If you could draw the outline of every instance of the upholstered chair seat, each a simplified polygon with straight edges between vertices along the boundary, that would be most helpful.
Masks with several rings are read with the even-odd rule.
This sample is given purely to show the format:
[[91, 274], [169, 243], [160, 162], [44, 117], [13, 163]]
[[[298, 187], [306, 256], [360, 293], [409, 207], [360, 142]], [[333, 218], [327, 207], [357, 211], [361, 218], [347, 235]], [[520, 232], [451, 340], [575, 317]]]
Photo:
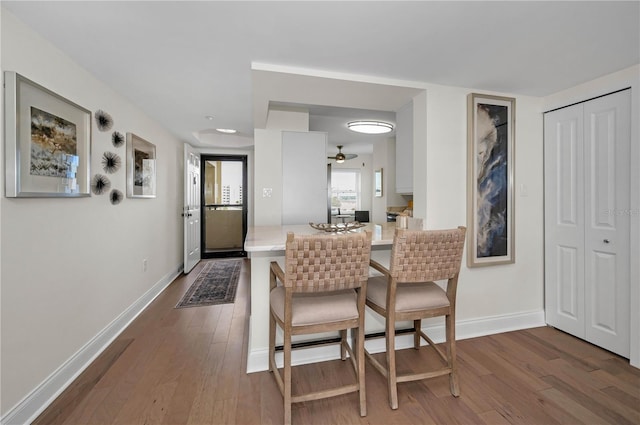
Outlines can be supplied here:
[[[450, 303], [446, 293], [440, 286], [433, 282], [412, 282], [410, 283], [398, 283], [396, 290], [396, 301], [395, 308], [396, 312], [407, 312], [444, 307], [448, 307]], [[384, 276], [377, 276], [369, 279], [367, 286], [367, 301], [376, 305], [382, 308], [386, 306], [387, 288], [387, 278]]]
[[[357, 319], [359, 315], [357, 304], [357, 293], [353, 290], [347, 290], [324, 295], [301, 293], [297, 293], [292, 296], [292, 316], [291, 318], [292, 326], [305, 326], [349, 320]], [[272, 291], [270, 295], [271, 308], [279, 320], [284, 321], [285, 295], [285, 287], [279, 286]]]

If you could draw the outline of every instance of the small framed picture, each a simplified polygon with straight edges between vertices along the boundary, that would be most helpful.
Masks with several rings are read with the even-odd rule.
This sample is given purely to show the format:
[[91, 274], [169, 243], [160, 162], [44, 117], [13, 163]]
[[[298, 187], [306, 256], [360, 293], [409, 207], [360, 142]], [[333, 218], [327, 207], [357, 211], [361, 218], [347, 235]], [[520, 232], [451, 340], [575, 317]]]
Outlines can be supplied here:
[[467, 266], [473, 267], [515, 263], [514, 208], [514, 174], [515, 102], [514, 98], [477, 94], [473, 93], [468, 95], [468, 161], [467, 168], [468, 178], [467, 191], [468, 199], [467, 206], [468, 210], [467, 225], [469, 233], [468, 241]]
[[156, 198], [156, 149], [155, 145], [147, 141], [132, 133], [127, 133], [127, 197], [132, 198]]
[[375, 170], [374, 175], [374, 196], [377, 197], [382, 197], [383, 195], [383, 169], [381, 168], [382, 169]]
[[81, 197], [90, 196], [90, 174], [91, 112], [84, 108], [32, 81], [14, 72], [6, 71], [4, 75], [5, 83], [5, 193], [7, 197]]

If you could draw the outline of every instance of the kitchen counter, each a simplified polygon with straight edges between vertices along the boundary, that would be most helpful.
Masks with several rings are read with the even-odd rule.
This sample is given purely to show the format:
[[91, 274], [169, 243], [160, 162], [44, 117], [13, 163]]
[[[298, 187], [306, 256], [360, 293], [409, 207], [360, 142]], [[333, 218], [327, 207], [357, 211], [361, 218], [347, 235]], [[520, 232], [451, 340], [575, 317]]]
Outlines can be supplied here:
[[[246, 236], [244, 248], [249, 254], [251, 261], [251, 310], [247, 365], [247, 372], [254, 372], [268, 370], [269, 283], [270, 263], [276, 260], [284, 269], [284, 256], [287, 233], [306, 234], [326, 233], [312, 228], [308, 225], [284, 225], [280, 226], [257, 226], [249, 228]], [[396, 224], [391, 222], [379, 224], [369, 223], [364, 227], [353, 231], [358, 232], [368, 230], [372, 231], [372, 248], [371, 257], [382, 264], [388, 265]], [[325, 359], [339, 358], [339, 346], [320, 346], [303, 350], [294, 351], [292, 359], [294, 364], [304, 363], [308, 358]], [[384, 330], [384, 323], [379, 316], [375, 316], [367, 312], [365, 318], [366, 332], [376, 332]], [[311, 335], [312, 339], [336, 336], [330, 333]], [[295, 342], [310, 338], [302, 335]], [[277, 339], [281, 340], [281, 334], [279, 330]]]
[[[296, 234], [317, 234], [328, 233], [314, 229], [308, 225], [284, 225], [280, 226], [258, 226], [249, 228], [247, 234], [244, 247], [247, 252], [284, 251], [287, 233], [292, 231]], [[368, 230], [372, 232], [372, 246], [377, 246], [392, 245], [394, 233], [396, 227], [396, 223], [385, 223], [379, 224], [367, 223], [366, 226], [352, 231], [357, 232]]]

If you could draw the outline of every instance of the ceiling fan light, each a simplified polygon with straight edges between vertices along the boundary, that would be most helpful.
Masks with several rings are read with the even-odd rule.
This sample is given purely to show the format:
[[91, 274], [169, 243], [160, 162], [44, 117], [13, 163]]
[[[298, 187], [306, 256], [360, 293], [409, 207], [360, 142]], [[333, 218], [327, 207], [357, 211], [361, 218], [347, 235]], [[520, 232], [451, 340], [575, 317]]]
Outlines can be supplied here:
[[336, 154], [335, 159], [337, 163], [344, 163], [346, 158], [346, 157], [343, 153], [339, 152], [340, 153]]
[[368, 134], [382, 134], [390, 132], [394, 129], [393, 125], [389, 123], [380, 121], [354, 121], [348, 123], [347, 126], [350, 130], [357, 132]]

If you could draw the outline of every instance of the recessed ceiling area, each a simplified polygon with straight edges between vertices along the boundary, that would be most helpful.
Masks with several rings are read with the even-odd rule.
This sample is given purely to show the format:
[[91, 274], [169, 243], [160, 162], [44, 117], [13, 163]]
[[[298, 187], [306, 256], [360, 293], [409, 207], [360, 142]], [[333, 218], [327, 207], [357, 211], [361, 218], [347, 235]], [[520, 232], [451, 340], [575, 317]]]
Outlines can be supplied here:
[[346, 150], [350, 153], [363, 154], [372, 154], [374, 144], [387, 141], [395, 136], [395, 130], [386, 134], [373, 134], [369, 135], [353, 132], [347, 128], [347, 123], [356, 120], [380, 120], [395, 124], [395, 112], [387, 111], [379, 111], [350, 108], [273, 102], [271, 105], [276, 108], [292, 108], [305, 110], [309, 111], [309, 131], [315, 131], [328, 132], [328, 152], [333, 154], [337, 153], [337, 145], [344, 145]]

